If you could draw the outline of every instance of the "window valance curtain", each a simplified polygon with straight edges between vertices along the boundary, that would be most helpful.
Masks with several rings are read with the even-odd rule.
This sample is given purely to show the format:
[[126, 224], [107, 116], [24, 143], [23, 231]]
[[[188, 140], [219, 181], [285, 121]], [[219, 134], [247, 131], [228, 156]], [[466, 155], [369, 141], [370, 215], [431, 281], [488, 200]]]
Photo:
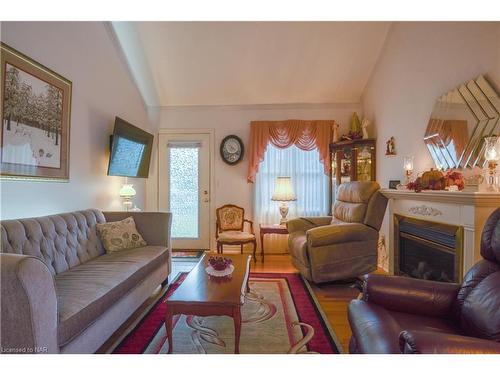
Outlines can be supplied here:
[[249, 153], [249, 164], [247, 181], [251, 183], [255, 182], [255, 177], [259, 169], [259, 165], [262, 161], [268, 145], [270, 143], [279, 148], [286, 148], [295, 145], [302, 150], [309, 151], [317, 148], [319, 153], [319, 158], [324, 167], [325, 174], [329, 174], [330, 162], [329, 144], [332, 137], [333, 128], [335, 124], [335, 120], [287, 120], [283, 121], [251, 121], [251, 129]]

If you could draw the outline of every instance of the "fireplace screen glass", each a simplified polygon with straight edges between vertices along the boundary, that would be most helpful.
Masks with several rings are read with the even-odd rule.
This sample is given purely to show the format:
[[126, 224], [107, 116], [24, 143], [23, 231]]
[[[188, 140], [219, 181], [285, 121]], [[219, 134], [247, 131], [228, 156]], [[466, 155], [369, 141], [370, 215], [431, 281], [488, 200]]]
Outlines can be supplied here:
[[455, 273], [455, 258], [452, 251], [447, 251], [432, 247], [408, 237], [401, 233], [400, 242], [400, 251], [399, 264], [400, 272], [409, 276], [422, 279], [449, 282], [453, 282]]

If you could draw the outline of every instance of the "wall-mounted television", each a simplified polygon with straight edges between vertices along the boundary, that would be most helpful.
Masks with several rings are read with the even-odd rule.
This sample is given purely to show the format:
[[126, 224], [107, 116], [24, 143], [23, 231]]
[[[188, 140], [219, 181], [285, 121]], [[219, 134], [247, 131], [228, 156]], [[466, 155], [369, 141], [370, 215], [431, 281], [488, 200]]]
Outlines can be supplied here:
[[116, 116], [115, 121], [113, 134], [111, 137], [111, 149], [108, 167], [108, 176], [117, 176], [147, 178], [149, 173], [149, 169], [153, 142], [154, 136], [151, 134], [137, 127]]

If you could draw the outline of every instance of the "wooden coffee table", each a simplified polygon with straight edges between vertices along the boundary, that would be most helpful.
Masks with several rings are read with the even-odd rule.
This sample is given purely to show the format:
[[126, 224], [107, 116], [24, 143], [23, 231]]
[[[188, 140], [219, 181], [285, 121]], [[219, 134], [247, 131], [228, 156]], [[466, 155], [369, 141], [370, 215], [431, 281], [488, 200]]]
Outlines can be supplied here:
[[181, 284], [166, 301], [166, 308], [165, 324], [169, 347], [168, 353], [172, 353], [173, 347], [173, 316], [179, 314], [201, 316], [230, 316], [234, 319], [235, 339], [235, 353], [239, 354], [239, 346], [241, 326], [241, 307], [244, 302], [245, 293], [249, 291], [248, 286], [251, 259], [250, 255], [228, 255], [223, 256], [232, 259], [235, 268], [230, 278], [224, 278], [210, 277], [205, 270], [209, 255], [204, 255], [200, 261]]

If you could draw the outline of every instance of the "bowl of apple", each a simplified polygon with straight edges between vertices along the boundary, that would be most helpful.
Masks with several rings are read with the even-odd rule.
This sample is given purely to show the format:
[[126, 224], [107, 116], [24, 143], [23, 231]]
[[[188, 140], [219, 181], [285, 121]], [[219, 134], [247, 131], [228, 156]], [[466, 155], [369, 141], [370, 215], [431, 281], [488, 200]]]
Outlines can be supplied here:
[[234, 270], [234, 266], [231, 259], [220, 256], [212, 256], [208, 258], [207, 266], [204, 270], [211, 276], [218, 277], [222, 277], [230, 275]]

